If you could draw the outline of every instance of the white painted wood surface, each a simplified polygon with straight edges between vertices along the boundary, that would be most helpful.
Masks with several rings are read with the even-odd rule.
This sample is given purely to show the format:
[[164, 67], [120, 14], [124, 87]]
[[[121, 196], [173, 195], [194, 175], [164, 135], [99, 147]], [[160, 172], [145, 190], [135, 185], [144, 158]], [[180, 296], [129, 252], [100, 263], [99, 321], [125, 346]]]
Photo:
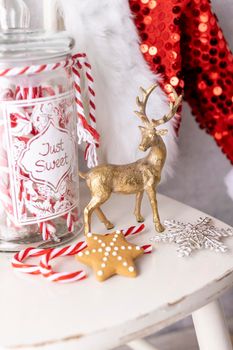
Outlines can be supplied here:
[[223, 313], [220, 305], [218, 301], [215, 301], [211, 303], [194, 312], [192, 315], [197, 337], [199, 346], [201, 350], [232, 350], [232, 345], [230, 335], [228, 331]]
[[[208, 251], [201, 251], [189, 258], [177, 258], [174, 245], [160, 244], [155, 246], [154, 252], [150, 255], [144, 256], [138, 260], [139, 276], [135, 279], [124, 278], [117, 276], [101, 284], [94, 279], [90, 269], [85, 267], [89, 274], [89, 278], [82, 282], [66, 285], [51, 284], [39, 277], [23, 276], [13, 272], [10, 266], [11, 254], [0, 254], [0, 349], [7, 349], [72, 350], [107, 350], [117, 346], [148, 335], [184, 317], [215, 299], [233, 284], [233, 238], [228, 238], [226, 242], [230, 248], [230, 252], [224, 255]], [[113, 196], [104, 207], [106, 214], [113, 222], [118, 223], [117, 228], [125, 228], [136, 223], [133, 215], [134, 205], [134, 196]], [[163, 196], [158, 196], [161, 219], [175, 219], [183, 221], [195, 221], [203, 213]], [[131, 242], [144, 244], [148, 242], [154, 231], [152, 222], [151, 211], [146, 196], [143, 203], [143, 212], [146, 218], [146, 231], [138, 237], [132, 238]], [[56, 262], [56, 269], [76, 269], [83, 266], [70, 258]], [[101, 224], [97, 220], [94, 225], [95, 232], [106, 232]], [[226, 227], [223, 223], [215, 220], [216, 224]]]
[[133, 350], [159, 350], [144, 340], [142, 339], [138, 339], [140, 340], [135, 340], [130, 342], [130, 343], [126, 344]]

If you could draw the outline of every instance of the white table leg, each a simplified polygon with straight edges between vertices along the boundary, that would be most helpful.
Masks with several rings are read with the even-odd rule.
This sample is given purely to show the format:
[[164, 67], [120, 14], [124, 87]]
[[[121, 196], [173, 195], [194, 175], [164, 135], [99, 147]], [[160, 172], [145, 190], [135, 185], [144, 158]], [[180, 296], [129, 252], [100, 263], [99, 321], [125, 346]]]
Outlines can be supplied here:
[[141, 339], [139, 340], [135, 340], [127, 344], [132, 350], [159, 350], [155, 348], [147, 342], [145, 340]]
[[200, 350], [232, 350], [232, 345], [230, 337], [223, 313], [220, 305], [219, 301], [215, 301], [194, 312], [192, 315]]

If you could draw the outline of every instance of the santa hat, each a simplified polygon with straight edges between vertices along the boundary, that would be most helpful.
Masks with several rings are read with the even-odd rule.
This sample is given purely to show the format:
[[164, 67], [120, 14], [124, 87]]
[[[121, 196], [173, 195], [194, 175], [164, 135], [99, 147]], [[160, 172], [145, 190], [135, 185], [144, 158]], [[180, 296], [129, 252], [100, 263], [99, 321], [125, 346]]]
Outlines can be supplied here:
[[[132, 111], [137, 110], [136, 101], [140, 86], [147, 88], [160, 80], [159, 76], [151, 72], [142, 55], [139, 48], [139, 39], [127, 1], [123, 0], [114, 1], [104, 0], [97, 1], [89, 0], [59, 0], [63, 13], [66, 30], [76, 39], [76, 51], [86, 53], [92, 66], [92, 71], [95, 83], [97, 129], [101, 136], [99, 152], [99, 161], [120, 164], [129, 163], [143, 156], [137, 149], [140, 142], [140, 134], [138, 128], [140, 121]], [[168, 112], [168, 105], [167, 98], [159, 86], [148, 104], [148, 117], [159, 118]], [[170, 121], [166, 126], [169, 132], [164, 138], [168, 151], [168, 157], [164, 171], [165, 175], [172, 172], [172, 165], [176, 157], [177, 151], [174, 129]]]

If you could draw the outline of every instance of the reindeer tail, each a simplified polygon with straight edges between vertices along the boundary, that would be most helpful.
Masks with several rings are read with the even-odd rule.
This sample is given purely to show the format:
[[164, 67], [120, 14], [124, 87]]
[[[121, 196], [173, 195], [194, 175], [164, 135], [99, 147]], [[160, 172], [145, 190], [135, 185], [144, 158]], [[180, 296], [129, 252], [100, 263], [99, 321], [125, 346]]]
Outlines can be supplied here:
[[79, 171], [79, 175], [82, 179], [86, 179], [87, 178], [87, 174]]

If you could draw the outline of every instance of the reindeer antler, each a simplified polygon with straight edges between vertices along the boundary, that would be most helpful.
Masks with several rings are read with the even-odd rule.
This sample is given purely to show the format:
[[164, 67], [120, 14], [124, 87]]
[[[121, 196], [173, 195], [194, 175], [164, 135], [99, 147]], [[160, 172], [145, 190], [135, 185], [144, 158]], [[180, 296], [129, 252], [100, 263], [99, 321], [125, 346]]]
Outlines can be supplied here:
[[156, 120], [152, 119], [153, 128], [154, 127], [156, 127], [160, 125], [164, 124], [170, 120], [176, 113], [178, 108], [182, 101], [183, 96], [182, 95], [178, 96], [174, 88], [172, 88], [172, 90], [174, 97], [174, 103], [172, 102], [170, 102], [170, 110], [168, 114], [164, 116], [160, 119]]
[[141, 92], [142, 90], [142, 101], [137, 95], [136, 102], [139, 107], [139, 111], [135, 111], [135, 114], [141, 119], [143, 123], [147, 125], [151, 123], [150, 122], [146, 114], [146, 108], [149, 97], [154, 90], [154, 89], [159, 85], [155, 84], [153, 86], [148, 89], [147, 90], [141, 87], [140, 88]]

